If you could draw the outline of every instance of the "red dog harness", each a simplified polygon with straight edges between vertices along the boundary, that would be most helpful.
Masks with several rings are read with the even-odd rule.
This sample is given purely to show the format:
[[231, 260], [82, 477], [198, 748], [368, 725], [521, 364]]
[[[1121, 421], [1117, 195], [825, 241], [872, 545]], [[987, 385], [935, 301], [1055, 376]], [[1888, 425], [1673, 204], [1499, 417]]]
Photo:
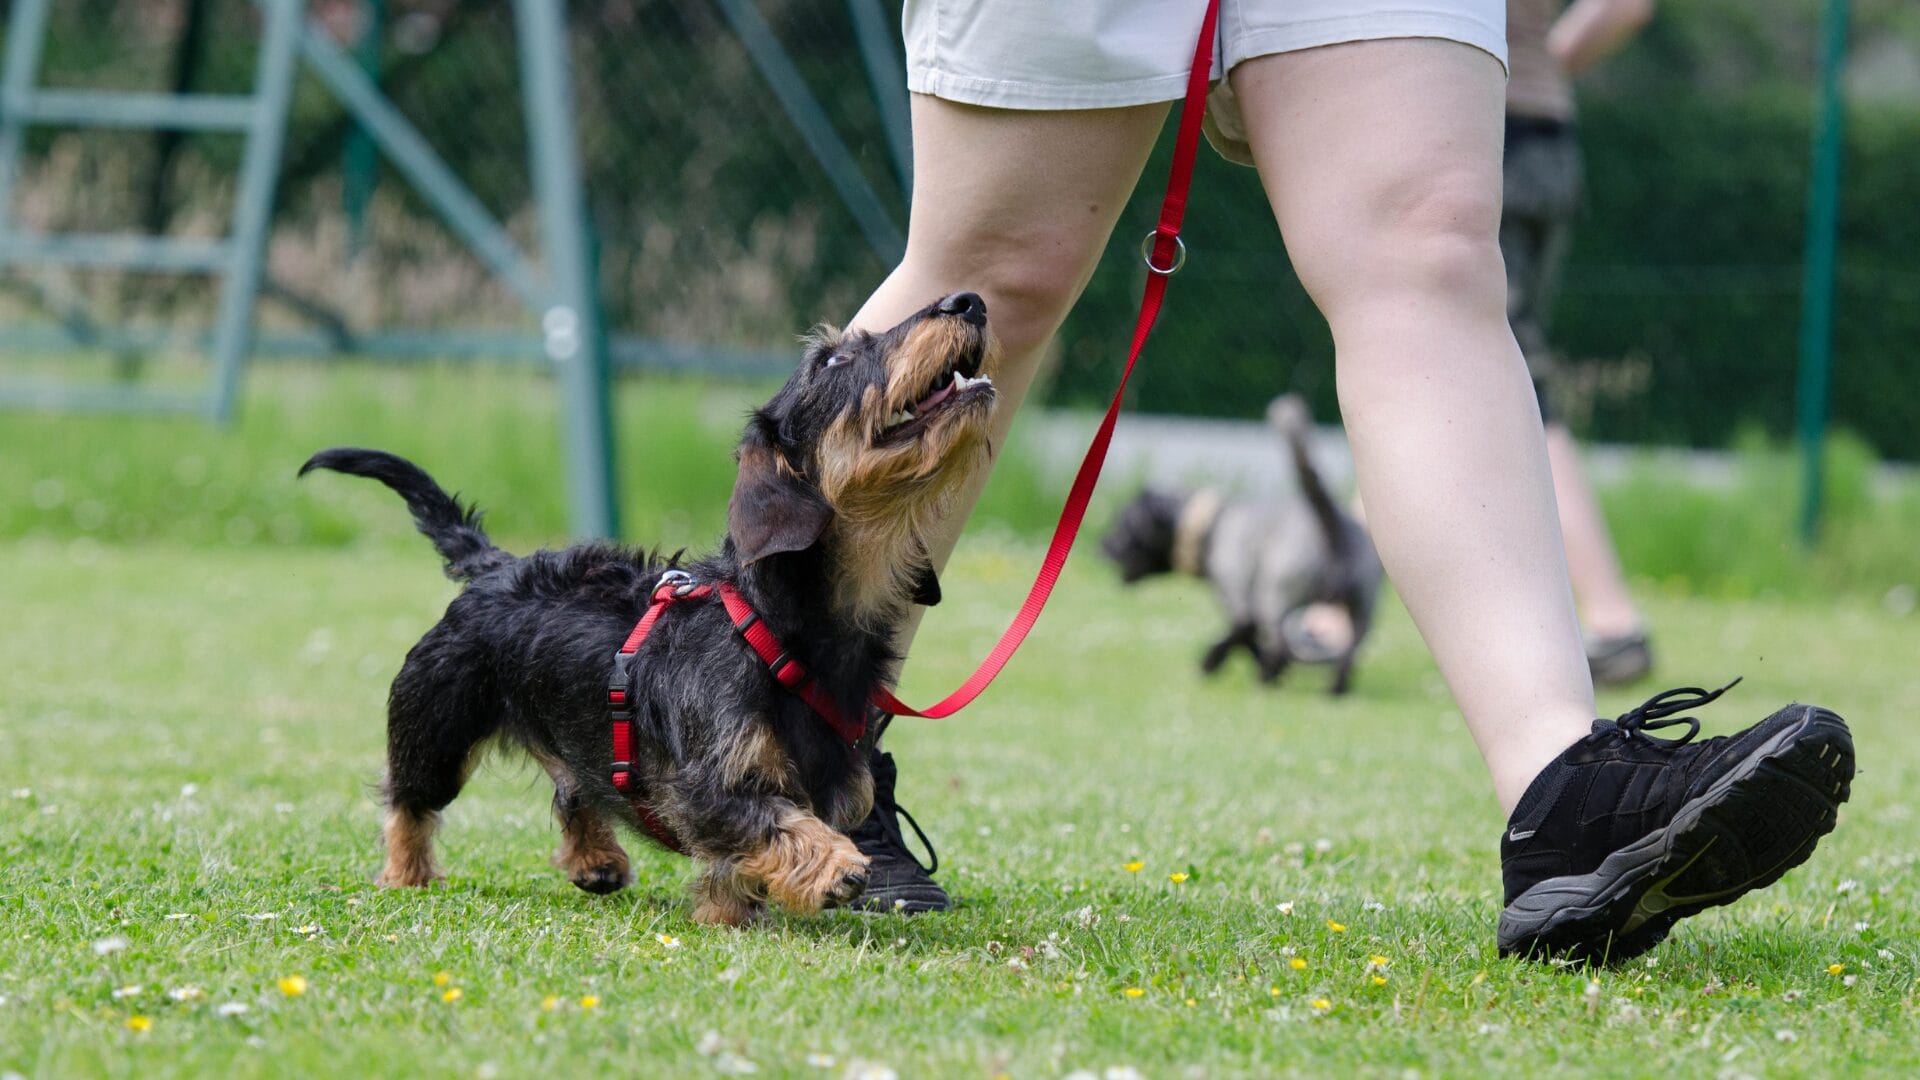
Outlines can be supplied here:
[[612, 781], [616, 789], [629, 796], [647, 832], [671, 850], [685, 854], [685, 849], [659, 819], [637, 787], [634, 764], [633, 711], [630, 690], [630, 663], [661, 616], [676, 602], [705, 598], [717, 591], [735, 629], [783, 687], [801, 697], [850, 746], [867, 732], [864, 717], [848, 718], [802, 664], [792, 658], [740, 593], [727, 583], [698, 584], [684, 571], [670, 570], [661, 577], [647, 609], [615, 655], [607, 693], [613, 748]]
[[[1158, 224], [1142, 243], [1142, 255], [1149, 270], [1128, 356], [1115, 392], [1078, 471], [1041, 567], [1022, 607], [989, 655], [959, 689], [925, 710], [912, 709], [883, 686], [874, 687], [870, 702], [888, 714], [938, 718], [954, 715], [979, 695], [1009, 661], [1039, 617], [1070, 553], [1105, 459], [1131, 374], [1161, 309], [1168, 278], [1185, 264], [1185, 244], [1180, 238], [1208, 91], [1219, 0], [1207, 0], [1181, 111], [1172, 162]], [[850, 744], [865, 732], [864, 718], [850, 721], [798, 662], [793, 661], [744, 600], [728, 584], [697, 585], [683, 571], [668, 571], [656, 589], [650, 606], [616, 657], [608, 697], [614, 732], [614, 784], [631, 798], [648, 831], [672, 850], [684, 851], [638, 794], [632, 793], [632, 714], [628, 701], [627, 664], [661, 614], [672, 602], [720, 593], [733, 624], [784, 687], [801, 696]]]

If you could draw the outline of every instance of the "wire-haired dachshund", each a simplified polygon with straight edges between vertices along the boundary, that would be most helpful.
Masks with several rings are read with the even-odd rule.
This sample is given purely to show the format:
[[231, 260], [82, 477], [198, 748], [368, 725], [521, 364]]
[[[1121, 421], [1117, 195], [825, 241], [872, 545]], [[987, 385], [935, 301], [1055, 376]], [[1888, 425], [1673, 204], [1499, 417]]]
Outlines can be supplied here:
[[524, 749], [550, 773], [563, 836], [555, 861], [579, 888], [605, 894], [630, 883], [630, 863], [612, 828], [617, 822], [673, 841], [701, 864], [692, 916], [703, 923], [744, 925], [762, 914], [767, 900], [801, 914], [849, 902], [861, 894], [868, 861], [842, 833], [868, 815], [873, 787], [864, 749], [846, 741], [747, 645], [716, 593], [673, 605], [630, 658], [634, 797], [615, 787], [607, 689], [616, 653], [669, 570], [736, 591], [844, 716], [865, 717], [871, 688], [892, 679], [898, 660], [891, 641], [914, 603], [935, 603], [939, 593], [922, 537], [958, 487], [985, 463], [995, 390], [990, 378], [996, 355], [980, 297], [958, 292], [883, 332], [816, 330], [792, 378], [750, 418], [740, 444], [726, 537], [717, 553], [688, 563], [602, 542], [515, 557], [492, 544], [478, 519], [416, 466], [388, 453], [346, 448], [321, 451], [304, 465], [379, 479], [399, 493], [463, 590], [408, 655], [390, 693], [382, 886], [424, 886], [439, 878], [431, 842], [442, 809], [458, 795], [483, 746], [494, 741]]

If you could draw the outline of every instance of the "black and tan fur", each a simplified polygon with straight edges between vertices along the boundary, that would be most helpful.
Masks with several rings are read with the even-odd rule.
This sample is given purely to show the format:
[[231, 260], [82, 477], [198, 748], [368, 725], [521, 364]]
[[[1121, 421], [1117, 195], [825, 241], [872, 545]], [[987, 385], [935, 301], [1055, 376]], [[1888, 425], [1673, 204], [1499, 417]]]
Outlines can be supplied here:
[[[964, 292], [935, 303], [885, 333], [818, 331], [793, 377], [750, 419], [740, 445], [726, 539], [717, 553], [681, 566], [702, 582], [731, 582], [848, 716], [863, 716], [870, 687], [891, 678], [897, 659], [890, 643], [913, 603], [938, 599], [921, 536], [957, 486], [983, 465], [993, 401], [991, 341], [980, 299]], [[633, 805], [610, 781], [611, 737], [605, 695], [614, 656], [674, 559], [600, 543], [515, 557], [492, 545], [477, 518], [410, 462], [373, 450], [333, 449], [316, 454], [306, 465], [379, 479], [399, 493], [464, 589], [409, 654], [390, 692], [383, 886], [423, 886], [440, 877], [431, 842], [442, 810], [459, 793], [479, 749], [493, 740], [529, 752], [553, 778], [562, 838], [557, 863], [582, 890], [611, 893], [629, 883], [632, 872], [613, 825], [641, 826]], [[702, 922], [741, 925], [754, 921], [768, 901], [800, 913], [848, 902], [863, 888], [867, 860], [841, 832], [866, 817], [873, 793], [865, 752], [846, 744], [802, 699], [782, 688], [734, 629], [717, 596], [675, 604], [632, 661], [636, 769], [647, 804], [701, 865], [693, 915]]]

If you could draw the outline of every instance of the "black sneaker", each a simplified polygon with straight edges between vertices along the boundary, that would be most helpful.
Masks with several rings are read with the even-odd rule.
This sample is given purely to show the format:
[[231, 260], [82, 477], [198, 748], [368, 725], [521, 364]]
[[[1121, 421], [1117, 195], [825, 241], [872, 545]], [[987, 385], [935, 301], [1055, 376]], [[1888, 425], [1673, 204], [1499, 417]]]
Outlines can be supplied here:
[[[868, 756], [874, 784], [874, 805], [866, 820], [847, 834], [871, 861], [865, 891], [851, 906], [857, 910], [911, 914], [948, 910], [952, 904], [946, 892], [930, 876], [938, 869], [938, 855], [914, 818], [894, 800], [897, 771], [892, 756], [876, 748]], [[928, 854], [931, 865], [922, 865], [907, 847], [899, 824], [902, 817], [911, 827]], [[890, 717], [883, 717], [878, 726], [881, 731]]]
[[[1688, 717], [1664, 719], [1718, 698], [1730, 685], [1713, 692], [1692, 688], [1667, 691], [1613, 721], [1597, 720], [1590, 735], [1570, 746], [1534, 780], [1516, 807], [1500, 847], [1506, 904], [1498, 923], [1498, 944], [1502, 955], [1558, 956], [1601, 963], [1624, 961], [1659, 944], [1676, 921], [1770, 884], [1808, 858], [1818, 839], [1832, 829], [1854, 773], [1854, 749], [1843, 719], [1820, 707], [1795, 703], [1739, 734], [1694, 742], [1700, 722]], [[1676, 740], [1651, 737], [1648, 731], [1684, 724], [1690, 729]]]
[[1587, 644], [1586, 652], [1593, 684], [1602, 687], [1624, 686], [1639, 681], [1650, 673], [1653, 663], [1649, 638], [1643, 630], [1629, 634], [1593, 640]]

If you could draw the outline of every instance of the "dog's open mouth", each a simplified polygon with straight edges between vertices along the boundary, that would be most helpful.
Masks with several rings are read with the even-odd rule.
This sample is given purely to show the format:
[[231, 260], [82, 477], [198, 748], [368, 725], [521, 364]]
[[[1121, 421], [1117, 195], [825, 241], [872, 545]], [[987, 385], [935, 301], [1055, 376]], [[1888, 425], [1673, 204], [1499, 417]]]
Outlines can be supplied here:
[[966, 404], [992, 395], [994, 391], [991, 379], [979, 373], [984, 351], [983, 347], [977, 346], [963, 352], [935, 377], [916, 402], [894, 412], [881, 427], [876, 443], [897, 443], [911, 439], [922, 431], [938, 416]]

